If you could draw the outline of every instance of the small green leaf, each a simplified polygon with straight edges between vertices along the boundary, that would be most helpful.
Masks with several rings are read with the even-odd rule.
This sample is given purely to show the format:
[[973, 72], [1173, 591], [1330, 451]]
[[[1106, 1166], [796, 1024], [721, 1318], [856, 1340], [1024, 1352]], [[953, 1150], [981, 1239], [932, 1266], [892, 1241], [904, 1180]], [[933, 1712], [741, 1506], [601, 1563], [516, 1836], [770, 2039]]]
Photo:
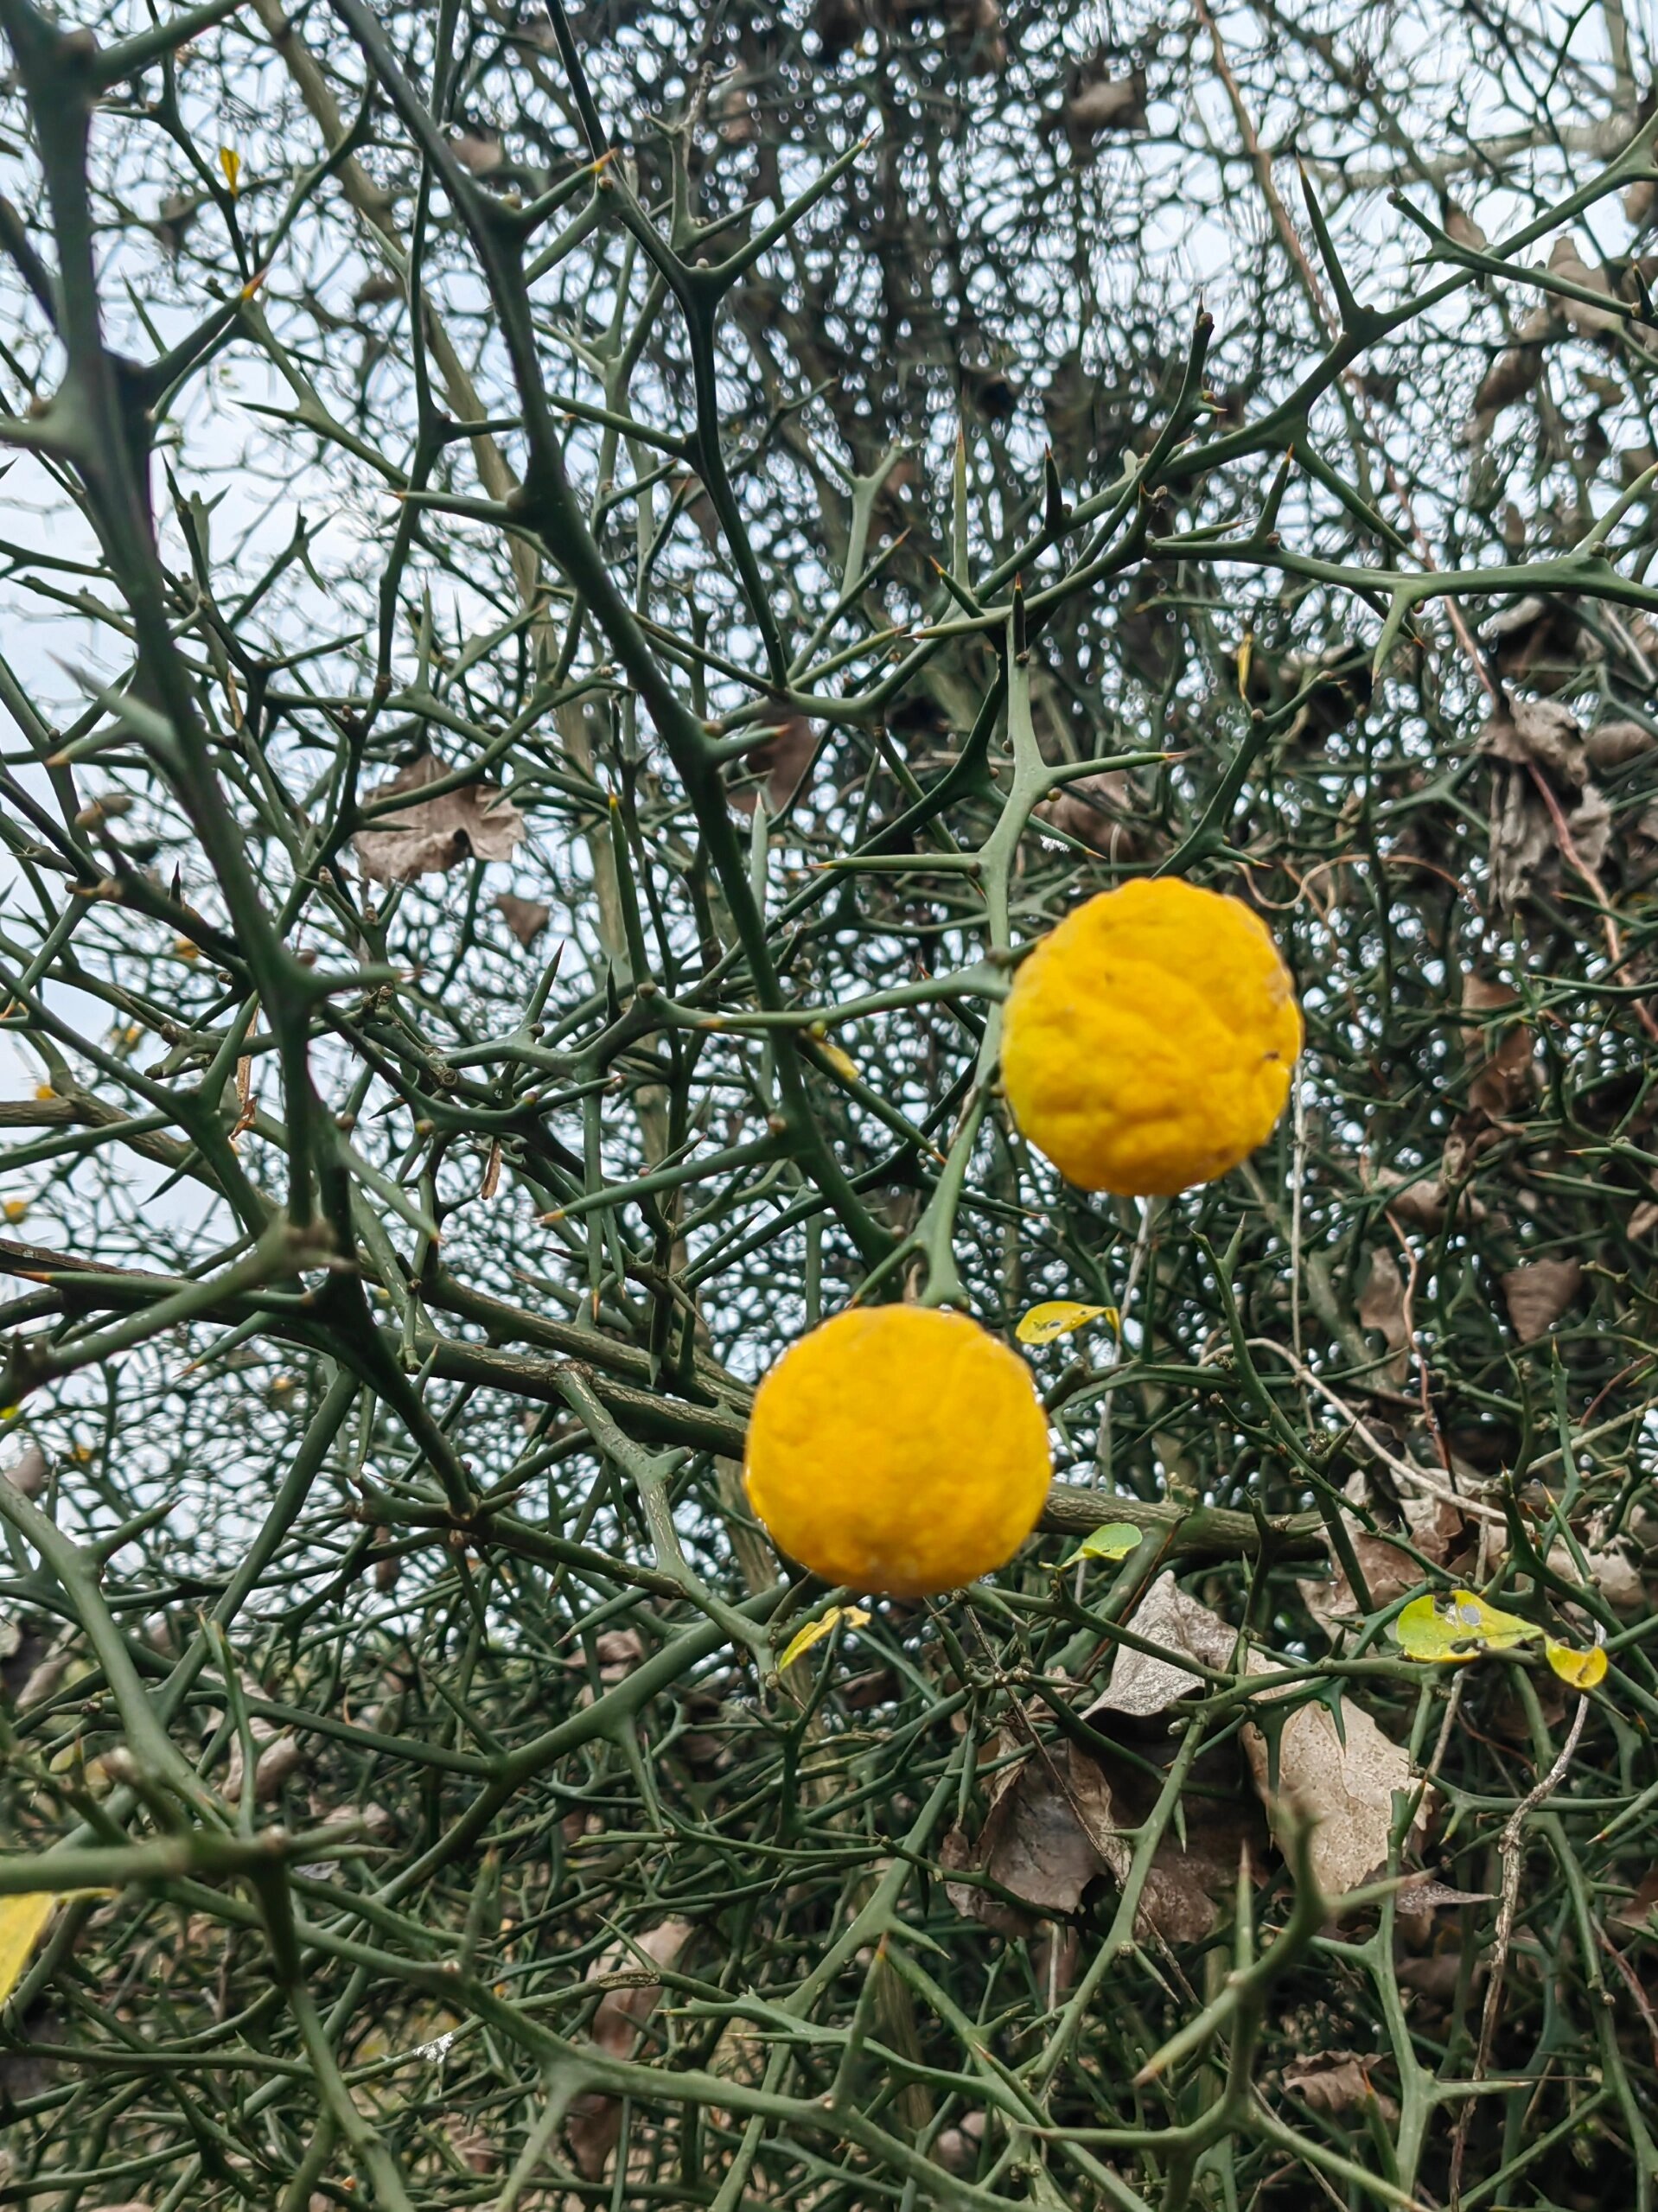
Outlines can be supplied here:
[[1092, 1531], [1072, 1554], [1062, 1562], [1058, 1572], [1082, 1560], [1094, 1559], [1118, 1559], [1125, 1558], [1137, 1547], [1144, 1533], [1138, 1526], [1126, 1522], [1113, 1522]]
[[1017, 1341], [1026, 1345], [1043, 1345], [1094, 1320], [1104, 1318], [1114, 1330], [1119, 1324], [1119, 1310], [1112, 1306], [1087, 1304], [1072, 1301], [1055, 1301], [1039, 1304], [1026, 1311], [1015, 1329]]

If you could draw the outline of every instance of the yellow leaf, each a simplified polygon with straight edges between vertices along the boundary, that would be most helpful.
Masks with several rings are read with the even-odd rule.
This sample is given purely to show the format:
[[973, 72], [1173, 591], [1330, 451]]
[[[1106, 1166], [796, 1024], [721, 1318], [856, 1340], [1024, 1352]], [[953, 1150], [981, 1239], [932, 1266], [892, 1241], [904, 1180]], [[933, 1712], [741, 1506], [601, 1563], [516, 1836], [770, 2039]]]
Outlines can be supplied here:
[[4, 1202], [3, 1212], [5, 1221], [10, 1224], [16, 1224], [24, 1220], [29, 1210], [29, 1202], [22, 1199], [9, 1199]]
[[1126, 1557], [1138, 1546], [1144, 1533], [1138, 1526], [1125, 1522], [1114, 1522], [1100, 1527], [1091, 1532], [1068, 1558], [1061, 1563], [1061, 1571], [1083, 1560], [1093, 1559], [1120, 1559]]
[[836, 1073], [847, 1079], [857, 1080], [859, 1074], [857, 1065], [849, 1054], [839, 1046], [826, 1040], [819, 1040], [818, 1049], [820, 1055]]
[[1488, 1652], [1510, 1649], [1536, 1638], [1541, 1632], [1522, 1619], [1493, 1607], [1473, 1592], [1459, 1589], [1444, 1596], [1425, 1592], [1406, 1605], [1393, 1623], [1393, 1634], [1405, 1656], [1417, 1661], [1462, 1664]]
[[219, 158], [233, 200], [239, 196], [239, 188], [240, 156], [234, 150], [227, 147], [220, 149]]
[[0, 1897], [0, 2005], [3, 2004], [21, 1978], [57, 1900], [49, 1891]]
[[1549, 1666], [1560, 1679], [1581, 1691], [1588, 1691], [1601, 1683], [1609, 1669], [1605, 1650], [1598, 1646], [1580, 1651], [1549, 1637], [1545, 1637], [1545, 1652]]
[[839, 1623], [853, 1629], [867, 1623], [871, 1616], [866, 1610], [856, 1606], [832, 1607], [823, 1615], [800, 1629], [790, 1641], [779, 1661], [779, 1673], [786, 1670], [816, 1644], [828, 1636]]
[[1028, 1345], [1043, 1345], [1096, 1319], [1104, 1318], [1114, 1330], [1119, 1324], [1119, 1310], [1112, 1306], [1087, 1304], [1073, 1301], [1058, 1301], [1038, 1304], [1025, 1313], [1016, 1328], [1017, 1341]]

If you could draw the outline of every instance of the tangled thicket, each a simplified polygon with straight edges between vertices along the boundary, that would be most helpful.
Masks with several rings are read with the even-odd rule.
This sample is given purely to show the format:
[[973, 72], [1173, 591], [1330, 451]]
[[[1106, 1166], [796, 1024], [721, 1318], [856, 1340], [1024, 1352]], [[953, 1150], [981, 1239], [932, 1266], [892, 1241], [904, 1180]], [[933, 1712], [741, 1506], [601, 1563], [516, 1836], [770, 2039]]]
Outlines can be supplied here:
[[[1655, 1373], [1658, 545], [1658, 102], [1621, 0], [1577, 10], [843, 0], [805, 5], [214, 0], [180, 10], [0, 0], [0, 379], [5, 1182], [3, 1935], [60, 1896], [0, 2018], [1, 2202], [55, 2208], [974, 2207], [1649, 2206], [1658, 2165]], [[739, 1469], [750, 1387], [784, 1344], [855, 1295], [958, 1303], [1005, 1335], [1043, 1299], [1122, 1309], [1035, 1351], [1060, 1468], [1042, 1533], [992, 1582], [921, 1607], [874, 1602], [782, 1667], [801, 1629], [862, 1599], [788, 1573], [746, 1509]], [[1082, 896], [1153, 870], [1236, 892], [1270, 921], [1309, 1029], [1292, 1113], [1237, 1173], [1144, 1211], [1069, 1189], [1020, 1141], [996, 1087], [996, 1025], [1012, 958]], [[1526, 1641], [1457, 1667], [1412, 1661], [1389, 1631], [1411, 1597], [1457, 1587], [1610, 1664], [1585, 1696]]]

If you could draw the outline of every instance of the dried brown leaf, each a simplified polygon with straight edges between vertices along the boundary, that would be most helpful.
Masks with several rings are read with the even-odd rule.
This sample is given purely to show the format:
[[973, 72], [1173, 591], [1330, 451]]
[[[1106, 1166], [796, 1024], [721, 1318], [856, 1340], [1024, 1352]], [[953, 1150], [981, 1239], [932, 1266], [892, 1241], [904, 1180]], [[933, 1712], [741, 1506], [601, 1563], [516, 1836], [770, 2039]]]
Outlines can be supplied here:
[[1389, 1355], [1377, 1371], [1388, 1384], [1398, 1386], [1408, 1372], [1410, 1335], [1406, 1315], [1406, 1278], [1393, 1253], [1373, 1247], [1355, 1309], [1361, 1327], [1381, 1332]]
[[1495, 1121], [1508, 1119], [1529, 1100], [1534, 1093], [1535, 1039], [1529, 1027], [1519, 1021], [1500, 1025], [1490, 1018], [1519, 1004], [1518, 994], [1508, 985], [1470, 970], [1464, 977], [1462, 1000], [1464, 1051], [1473, 1070], [1469, 1087], [1470, 1107]]
[[1553, 874], [1559, 840], [1548, 800], [1537, 787], [1536, 774], [1543, 775], [1560, 808], [1578, 861], [1593, 870], [1604, 856], [1611, 827], [1610, 807], [1589, 780], [1589, 756], [1580, 729], [1569, 711], [1558, 701], [1515, 699], [1508, 712], [1494, 711], [1482, 736], [1482, 747], [1498, 763], [1492, 775], [1489, 831], [1491, 888], [1494, 902], [1502, 911], [1511, 912], [1530, 896], [1546, 863]]
[[1605, 796], [1592, 784], [1585, 787], [1578, 806], [1566, 816], [1566, 827], [1578, 863], [1590, 870], [1598, 870], [1609, 851], [1613, 824], [1612, 809]]
[[1571, 605], [1557, 598], [1528, 595], [1488, 623], [1484, 635], [1502, 680], [1540, 692], [1556, 692], [1589, 661], [1600, 656], [1601, 648], [1593, 634], [1584, 629]]
[[547, 904], [522, 898], [510, 893], [497, 895], [494, 903], [512, 933], [521, 945], [527, 947], [547, 928], [552, 910]]
[[1503, 1273], [1498, 1279], [1511, 1323], [1521, 1344], [1534, 1342], [1546, 1334], [1578, 1296], [1583, 1281], [1583, 1265], [1574, 1257], [1556, 1257], [1524, 1263]]
[[[1494, 709], [1481, 735], [1481, 748], [1500, 760], [1523, 766], [1534, 763], [1564, 783], [1580, 789], [1588, 779], [1588, 760], [1580, 727], [1567, 706], [1554, 699], [1512, 699], [1506, 711]], [[1489, 627], [1487, 636], [1528, 634], [1552, 602], [1527, 599]]]
[[451, 2115], [443, 2123], [454, 2156], [469, 2172], [480, 2175], [490, 2173], [498, 2165], [497, 2154], [492, 2139], [486, 2132], [471, 2121], [459, 2115]]
[[[1386, 1210], [1406, 1226], [1435, 1233], [1444, 1227], [1453, 1195], [1442, 1174], [1405, 1180], [1389, 1172], [1378, 1178], [1387, 1194]], [[1465, 1188], [1455, 1195], [1458, 1226], [1476, 1226], [1487, 1217], [1487, 1208]]]
[[[976, 1844], [969, 1845], [959, 1830], [947, 1839], [940, 1858], [948, 1870], [983, 1872], [1023, 1902], [1023, 1911], [973, 1883], [946, 1883], [956, 1909], [1008, 1935], [1029, 1934], [1036, 1917], [1075, 1912], [1090, 1882], [1105, 1874], [1121, 1884], [1134, 1856], [1132, 1833], [1152, 1813], [1158, 1782], [1140, 1761], [1093, 1756], [1075, 1745], [1058, 1744], [1030, 1754], [998, 1780], [998, 1790]], [[1136, 1928], [1174, 1944], [1202, 1941], [1219, 1924], [1220, 1900], [1234, 1893], [1241, 1852], [1258, 1858], [1266, 1839], [1258, 1808], [1238, 1794], [1234, 1767], [1230, 1788], [1189, 1790], [1184, 1803], [1184, 1839], [1170, 1828], [1161, 1838], [1142, 1893]]]
[[[305, 1750], [298, 1737], [278, 1732], [272, 1723], [256, 1717], [249, 1723], [249, 1732], [255, 1746], [254, 1794], [256, 1802], [268, 1802], [277, 1796], [287, 1780], [304, 1763]], [[226, 1803], [239, 1803], [244, 1782], [244, 1763], [240, 1737], [233, 1741], [223, 1792]]]
[[[1374, 1608], [1385, 1607], [1419, 1586], [1423, 1578], [1421, 1566], [1402, 1543], [1366, 1530], [1353, 1514], [1342, 1514], [1351, 1546]], [[1469, 1538], [1469, 1524], [1451, 1501], [1432, 1495], [1406, 1498], [1401, 1508], [1405, 1525], [1402, 1538], [1424, 1558], [1442, 1567]], [[1328, 1580], [1300, 1579], [1298, 1586], [1317, 1624], [1336, 1642], [1363, 1615], [1343, 1568], [1331, 1553], [1332, 1578]], [[1362, 1495], [1363, 1476], [1355, 1476], [1347, 1493], [1355, 1500]]]
[[[365, 877], [383, 883], [409, 882], [424, 874], [447, 872], [470, 857], [488, 861], [508, 860], [526, 832], [522, 815], [497, 785], [474, 782], [428, 800], [416, 798], [382, 819], [383, 825], [357, 832], [353, 841]], [[451, 774], [450, 765], [429, 752], [402, 768], [367, 795], [374, 802], [418, 791]]]
[[1066, 133], [1075, 156], [1085, 159], [1100, 135], [1140, 133], [1148, 128], [1146, 79], [1143, 71], [1136, 70], [1127, 75], [1116, 78], [1087, 74], [1080, 77], [1066, 97], [1062, 115]]
[[[1253, 1725], [1243, 1730], [1244, 1749], [1259, 1792], [1272, 1819], [1277, 1807], [1291, 1801], [1316, 1823], [1310, 1847], [1313, 1868], [1323, 1892], [1332, 1898], [1361, 1884], [1385, 1862], [1389, 1846], [1393, 1793], [1412, 1787], [1412, 1771], [1407, 1754], [1384, 1734], [1369, 1715], [1349, 1700], [1343, 1703], [1342, 1731], [1327, 1705], [1303, 1705], [1287, 1717], [1279, 1732], [1276, 1770], [1267, 1737]], [[1220, 1617], [1179, 1590], [1170, 1573], [1154, 1583], [1133, 1619], [1137, 1634], [1213, 1667], [1228, 1667], [1236, 1646], [1235, 1632]], [[1195, 1678], [1177, 1664], [1124, 1648], [1117, 1655], [1109, 1687], [1085, 1717], [1113, 1711], [1146, 1718], [1189, 1692]], [[1273, 1672], [1271, 1661], [1253, 1651], [1246, 1661], [1248, 1673]]]
[[1631, 1897], [1626, 1902], [1613, 1908], [1610, 1916], [1612, 1919], [1627, 1926], [1648, 1932], [1651, 1916], [1658, 1906], [1658, 1865], [1654, 1865], [1646, 1872]]
[[1330, 2115], [1363, 2108], [1374, 2100], [1381, 2116], [1391, 2122], [1399, 2116], [1395, 2100], [1374, 2089], [1366, 2070], [1382, 2062], [1378, 2057], [1364, 2057], [1346, 2049], [1299, 2056], [1283, 2070], [1284, 2091], [1298, 2097], [1315, 2111]]
[[595, 1639], [594, 1650], [599, 1663], [600, 1679], [608, 1685], [624, 1680], [643, 1660], [646, 1652], [643, 1641], [638, 1631], [631, 1627], [601, 1632]]
[[1309, 1846], [1313, 1871], [1323, 1895], [1333, 1899], [1368, 1882], [1386, 1862], [1390, 1846], [1394, 1793], [1410, 1789], [1415, 1778], [1407, 1753], [1387, 1737], [1369, 1714], [1349, 1699], [1343, 1701], [1342, 1731], [1329, 1707], [1322, 1703], [1303, 1705], [1285, 1720], [1279, 1742], [1276, 1788], [1272, 1785], [1270, 1748], [1266, 1736], [1253, 1727], [1243, 1731], [1245, 1750], [1271, 1818], [1290, 1803], [1316, 1823]]
[[[1254, 1872], [1266, 1863], [1269, 1837], [1259, 1802], [1245, 1788], [1234, 1748], [1227, 1745], [1211, 1760], [1196, 1763], [1182, 1800], [1183, 1834], [1172, 1826], [1163, 1833], [1148, 1872], [1135, 1925], [1137, 1935], [1152, 1929], [1170, 1944], [1199, 1943], [1213, 1934], [1235, 1893], [1240, 1862]], [[1125, 1757], [1104, 1762], [1115, 1827], [1132, 1832], [1152, 1815], [1159, 1790], [1159, 1779]], [[1110, 1872], [1119, 1884], [1126, 1878], [1133, 1855], [1130, 1836], [1113, 1833], [1104, 1849]]]
[[[1035, 1751], [997, 1777], [997, 1788], [975, 1847], [956, 1863], [988, 1877], [1043, 1916], [1075, 1912], [1088, 1884], [1106, 1871], [1106, 1858], [1098, 1847], [1110, 1830], [1110, 1795], [1098, 1765], [1073, 1745], [1060, 1745], [1043, 1753]], [[952, 1884], [947, 1892], [959, 1910], [1009, 1931], [1022, 1918], [1002, 1901], [973, 1884]]]
[[1630, 1239], [1637, 1240], [1647, 1236], [1658, 1223], [1658, 1202], [1649, 1200], [1640, 1202], [1632, 1211], [1626, 1224], [1626, 1233]]
[[1475, 395], [1474, 414], [1489, 421], [1527, 394], [1540, 379], [1545, 360], [1541, 344], [1528, 344], [1505, 348], [1493, 361]]
[[[764, 775], [767, 813], [773, 818], [781, 813], [794, 797], [810, 768], [817, 749], [818, 736], [806, 717], [793, 713], [781, 719], [772, 735], [744, 755], [744, 768], [753, 775]], [[753, 816], [757, 795], [752, 784], [730, 790], [730, 805], [742, 814]]]
[[[1133, 1632], [1164, 1651], [1198, 1661], [1204, 1667], [1223, 1671], [1231, 1667], [1237, 1644], [1236, 1633], [1215, 1614], [1179, 1588], [1171, 1573], [1165, 1573], [1150, 1587], [1132, 1619]], [[1125, 1645], [1117, 1651], [1107, 1686], [1083, 1713], [1089, 1722], [1111, 1712], [1145, 1720], [1161, 1713], [1177, 1699], [1195, 1693], [1203, 1686], [1203, 1677], [1172, 1658], [1158, 1657]]]
[[456, 159], [475, 177], [486, 178], [500, 169], [506, 156], [502, 140], [495, 133], [479, 131], [465, 131], [451, 141], [451, 150]]
[[38, 1498], [46, 1487], [49, 1471], [48, 1461], [40, 1445], [31, 1439], [27, 1441], [16, 1460], [7, 1468], [0, 1470], [0, 1477], [28, 1500]]
[[[645, 1980], [604, 1992], [589, 2030], [593, 2043], [609, 2056], [626, 2060], [635, 2056], [641, 2034], [663, 1995], [660, 1983]], [[566, 2137], [578, 2168], [588, 2179], [602, 2178], [621, 2132], [621, 2100], [591, 2091], [574, 2099], [565, 2121]], [[641, 1971], [641, 1953], [649, 1963], [664, 1969], [673, 1968], [693, 1932], [690, 1922], [673, 1917], [633, 1938], [631, 1942], [615, 1941], [589, 1967], [588, 1979]]]
[[1145, 857], [1146, 846], [1132, 823], [1133, 795], [1127, 775], [1122, 771], [1106, 771], [1066, 784], [1033, 810], [1036, 821], [1045, 822], [1098, 851], [1124, 863]]
[[[1555, 241], [1549, 257], [1548, 268], [1553, 274], [1585, 289], [1598, 292], [1610, 299], [1615, 296], [1611, 281], [1603, 268], [1586, 263], [1578, 240], [1573, 234], [1563, 233]], [[1621, 328], [1625, 319], [1610, 308], [1604, 309], [1576, 299], [1560, 299], [1557, 309], [1576, 336], [1589, 337]]]
[[[1617, 1612], [1626, 1616], [1646, 1610], [1646, 1587], [1637, 1567], [1623, 1549], [1615, 1545], [1604, 1550], [1581, 1546], [1584, 1564], [1600, 1596]], [[1566, 1581], [1575, 1584], [1580, 1579], [1577, 1558], [1563, 1540], [1557, 1540], [1548, 1552], [1547, 1565]]]
[[1585, 745], [1588, 762], [1595, 768], [1604, 770], [1617, 768], [1652, 749], [1655, 741], [1651, 732], [1642, 724], [1633, 720], [1623, 719], [1600, 723], [1585, 736]]

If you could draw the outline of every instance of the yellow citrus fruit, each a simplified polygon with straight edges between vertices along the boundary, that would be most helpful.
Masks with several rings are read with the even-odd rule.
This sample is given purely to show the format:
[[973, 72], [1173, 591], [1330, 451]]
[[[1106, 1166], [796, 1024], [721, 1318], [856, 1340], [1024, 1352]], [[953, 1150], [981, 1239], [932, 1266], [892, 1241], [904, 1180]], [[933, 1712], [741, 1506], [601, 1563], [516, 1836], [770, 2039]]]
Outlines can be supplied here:
[[1025, 1362], [969, 1318], [941, 1310], [891, 1305], [843, 1312], [814, 1329], [787, 1352], [761, 1383], [749, 1428], [745, 1477], [750, 1503], [782, 1551], [829, 1582], [908, 1598], [953, 1589], [1004, 1564], [1036, 1525], [1052, 1472], [1046, 1418]]
[[1064, 919], [1019, 967], [1006, 1007], [1001, 1068], [1006, 1094], [1020, 1130], [1077, 1186], [1122, 1195], [1169, 1195], [1224, 1175], [1263, 1142], [1282, 1114], [1304, 1033], [1290, 976], [1262, 921], [1241, 902], [1173, 878], [1138, 879], [1088, 901]]

